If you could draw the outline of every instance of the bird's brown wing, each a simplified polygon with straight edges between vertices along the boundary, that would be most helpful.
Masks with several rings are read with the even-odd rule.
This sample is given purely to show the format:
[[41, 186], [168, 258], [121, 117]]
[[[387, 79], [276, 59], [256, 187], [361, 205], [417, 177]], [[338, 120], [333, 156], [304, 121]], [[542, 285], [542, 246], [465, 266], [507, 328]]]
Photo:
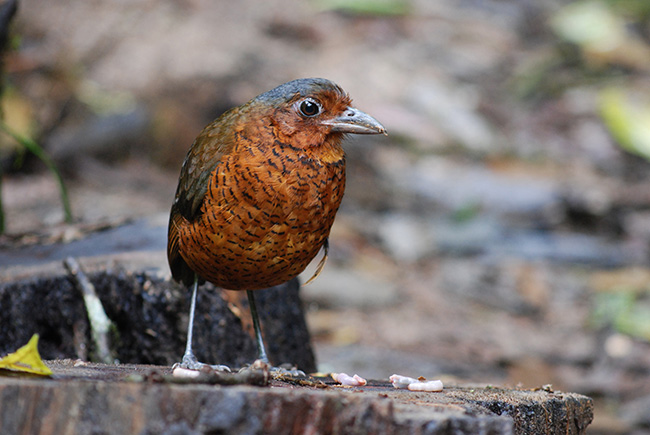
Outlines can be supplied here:
[[234, 143], [232, 124], [237, 114], [235, 110], [226, 113], [205, 128], [195, 140], [183, 164], [175, 197], [171, 209], [168, 232], [167, 256], [173, 278], [187, 285], [193, 284], [195, 276], [194, 272], [181, 256], [179, 242], [179, 227], [195, 220], [201, 213], [201, 206], [206, 195], [211, 175], [224, 156], [232, 150]]

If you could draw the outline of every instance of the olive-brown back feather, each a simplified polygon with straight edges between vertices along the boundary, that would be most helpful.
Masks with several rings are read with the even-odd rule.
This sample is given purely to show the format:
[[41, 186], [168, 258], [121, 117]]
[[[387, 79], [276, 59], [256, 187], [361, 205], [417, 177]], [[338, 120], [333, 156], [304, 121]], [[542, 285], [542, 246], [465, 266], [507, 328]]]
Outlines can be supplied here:
[[174, 279], [188, 285], [193, 284], [195, 273], [184, 260], [180, 252], [179, 233], [179, 227], [186, 222], [192, 222], [201, 214], [201, 207], [208, 188], [210, 175], [225, 154], [231, 151], [233, 144], [233, 136], [231, 126], [240, 112], [240, 108], [234, 108], [222, 115], [203, 129], [194, 142], [183, 163], [175, 196], [171, 209], [168, 230], [168, 241], [167, 250], [168, 262]]

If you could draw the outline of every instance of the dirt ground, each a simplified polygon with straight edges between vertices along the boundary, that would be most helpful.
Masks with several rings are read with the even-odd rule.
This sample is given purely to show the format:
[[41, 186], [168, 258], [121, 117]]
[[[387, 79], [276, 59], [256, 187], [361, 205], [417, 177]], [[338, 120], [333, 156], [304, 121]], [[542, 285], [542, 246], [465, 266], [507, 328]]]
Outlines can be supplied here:
[[[642, 113], [649, 106], [650, 32], [648, 8], [633, 9], [634, 2], [609, 2], [591, 15], [623, 29], [614, 48], [569, 42], [559, 23], [574, 17], [574, 1], [423, 0], [323, 1], [213, 2], [206, 0], [138, 1], [22, 0], [13, 29], [12, 48], [5, 56], [6, 85], [3, 105], [7, 123], [41, 143], [63, 171], [77, 224], [113, 223], [140, 216], [166, 220], [183, 156], [202, 127], [224, 110], [290, 79], [315, 76], [330, 78], [351, 94], [356, 106], [381, 120], [390, 136], [352, 138], [347, 142], [348, 176], [346, 195], [330, 237], [330, 261], [319, 279], [303, 289], [320, 369], [357, 373], [368, 378], [385, 378], [394, 373], [431, 377], [456, 377], [476, 382], [537, 387], [551, 383], [554, 389], [589, 394], [596, 402], [596, 414], [589, 433], [643, 433], [650, 430], [650, 162], [620, 146], [627, 141], [604, 121], [606, 91], [622, 94]], [[5, 136], [0, 143], [2, 198], [8, 234], [66, 233], [56, 181], [36, 158], [22, 155]], [[604, 28], [598, 20], [586, 28]]]

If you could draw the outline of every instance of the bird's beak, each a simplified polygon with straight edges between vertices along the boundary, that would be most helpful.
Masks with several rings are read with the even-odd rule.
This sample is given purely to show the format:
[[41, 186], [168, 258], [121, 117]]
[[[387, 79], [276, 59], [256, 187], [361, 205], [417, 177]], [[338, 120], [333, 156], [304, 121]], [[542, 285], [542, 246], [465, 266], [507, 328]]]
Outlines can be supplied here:
[[387, 135], [387, 132], [381, 123], [371, 116], [353, 107], [348, 107], [341, 115], [334, 118], [322, 121], [322, 124], [331, 126], [333, 132], [360, 134], [382, 134]]

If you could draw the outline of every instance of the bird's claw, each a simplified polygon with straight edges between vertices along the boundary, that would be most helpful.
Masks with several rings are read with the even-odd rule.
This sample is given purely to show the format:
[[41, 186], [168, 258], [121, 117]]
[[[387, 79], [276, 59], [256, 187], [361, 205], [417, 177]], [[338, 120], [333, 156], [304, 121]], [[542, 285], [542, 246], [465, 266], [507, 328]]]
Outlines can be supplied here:
[[190, 370], [199, 371], [210, 370], [224, 372], [231, 372], [231, 370], [228, 366], [224, 365], [212, 365], [199, 362], [193, 354], [185, 354], [183, 357], [181, 362], [177, 363], [172, 366], [172, 370], [179, 368]]
[[268, 362], [261, 359], [258, 359], [251, 364], [244, 366], [239, 372], [250, 370], [260, 370], [267, 371], [274, 377], [306, 377], [307, 375], [303, 371], [298, 369], [295, 367], [286, 367], [278, 366], [280, 367], [271, 366]]
[[270, 371], [273, 377], [305, 377], [307, 376], [305, 372], [296, 368], [287, 369], [282, 367], [270, 367]]

